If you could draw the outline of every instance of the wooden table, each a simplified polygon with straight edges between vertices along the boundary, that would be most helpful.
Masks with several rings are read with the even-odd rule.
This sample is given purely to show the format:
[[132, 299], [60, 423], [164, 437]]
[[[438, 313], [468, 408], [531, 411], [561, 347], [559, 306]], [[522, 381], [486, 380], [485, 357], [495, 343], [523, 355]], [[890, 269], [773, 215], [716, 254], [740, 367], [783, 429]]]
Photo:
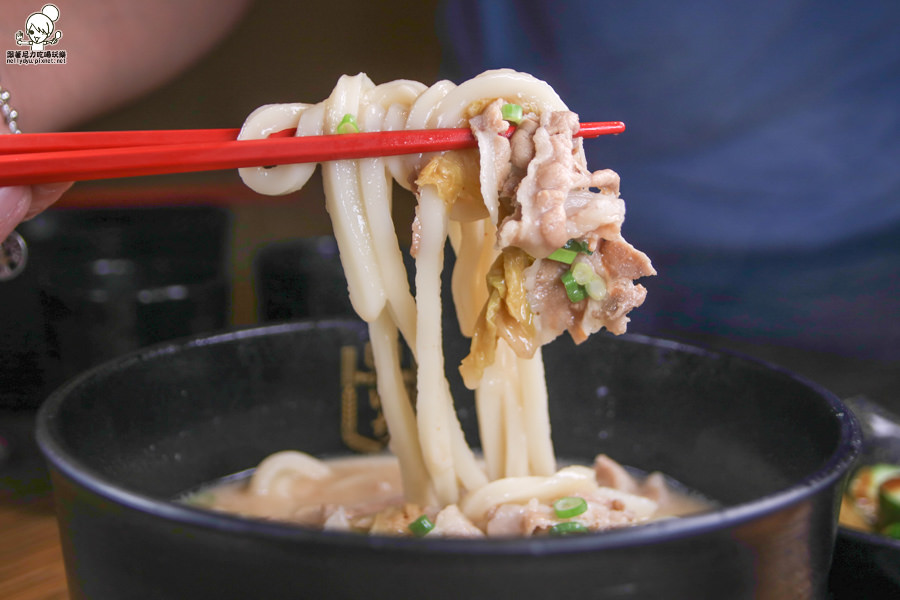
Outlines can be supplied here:
[[33, 413], [0, 413], [0, 435], [7, 440], [10, 448], [9, 457], [0, 464], [0, 600], [65, 600], [69, 598], [57, 524], [49, 482], [31, 433], [33, 426]]
[[0, 498], [0, 598], [7, 600], [64, 600], [69, 598], [56, 520], [52, 502], [49, 497], [30, 499], [26, 501], [6, 496]]

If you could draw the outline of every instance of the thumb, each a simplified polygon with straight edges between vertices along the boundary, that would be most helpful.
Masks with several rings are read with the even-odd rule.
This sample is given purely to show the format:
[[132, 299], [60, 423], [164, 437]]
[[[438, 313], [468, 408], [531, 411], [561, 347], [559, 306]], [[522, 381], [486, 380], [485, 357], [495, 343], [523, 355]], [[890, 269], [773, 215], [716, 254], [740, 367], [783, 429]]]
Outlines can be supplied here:
[[31, 203], [31, 188], [28, 186], [13, 186], [11, 187], [0, 187], [0, 241], [4, 240], [26, 216], [29, 210]]
[[35, 185], [31, 187], [31, 198], [29, 207], [27, 212], [22, 219], [27, 220], [32, 218], [42, 212], [59, 199], [73, 185], [73, 181], [63, 183], [51, 183]]

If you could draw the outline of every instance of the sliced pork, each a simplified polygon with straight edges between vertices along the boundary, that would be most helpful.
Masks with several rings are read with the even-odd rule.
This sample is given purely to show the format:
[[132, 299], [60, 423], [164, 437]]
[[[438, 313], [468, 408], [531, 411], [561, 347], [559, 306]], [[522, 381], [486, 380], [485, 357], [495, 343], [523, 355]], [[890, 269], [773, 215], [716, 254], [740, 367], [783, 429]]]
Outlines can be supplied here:
[[[510, 139], [502, 135], [510, 124], [501, 117], [504, 100], [495, 100], [469, 123], [479, 143], [481, 195], [497, 228], [497, 247], [502, 253], [486, 277], [490, 298], [476, 324], [471, 353], [460, 367], [467, 386], [475, 388], [486, 365], [493, 363], [495, 341], [504, 337], [520, 357], [531, 357], [537, 348], [567, 331], [577, 344], [604, 327], [615, 335], [626, 332], [629, 311], [642, 304], [648, 291], [634, 280], [656, 274], [648, 257], [628, 243], [620, 234], [625, 215], [625, 203], [619, 196], [619, 175], [608, 169], [591, 172], [587, 169], [580, 138], [574, 137], [579, 127], [578, 115], [566, 110], [537, 115], [527, 112]], [[575, 296], [562, 279], [580, 263], [580, 274], [588, 279], [580, 282]], [[557, 250], [574, 242], [580, 250], [574, 260], [562, 262], [553, 257]], [[506, 300], [519, 298], [520, 281], [527, 298], [526, 311]], [[525, 259], [517, 258], [512, 271], [510, 256], [524, 253]]]

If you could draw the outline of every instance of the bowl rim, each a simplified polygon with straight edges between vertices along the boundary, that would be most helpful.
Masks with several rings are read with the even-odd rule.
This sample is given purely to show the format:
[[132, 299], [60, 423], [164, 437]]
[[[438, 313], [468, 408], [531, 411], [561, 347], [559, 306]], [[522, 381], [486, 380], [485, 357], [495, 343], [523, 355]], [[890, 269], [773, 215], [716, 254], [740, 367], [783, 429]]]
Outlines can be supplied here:
[[[283, 543], [322, 543], [344, 550], [373, 550], [423, 554], [459, 555], [463, 554], [529, 556], [591, 552], [632, 547], [698, 536], [719, 529], [734, 527], [793, 506], [831, 486], [847, 475], [862, 449], [861, 428], [855, 416], [835, 395], [818, 384], [777, 365], [733, 351], [706, 348], [702, 345], [631, 333], [615, 337], [626, 341], [696, 354], [730, 356], [751, 362], [777, 372], [813, 390], [830, 408], [840, 425], [840, 438], [836, 448], [819, 469], [780, 491], [743, 503], [676, 519], [666, 519], [590, 535], [561, 537], [468, 539], [371, 536], [347, 532], [324, 531], [211, 511], [138, 492], [109, 479], [69, 453], [55, 435], [58, 412], [72, 391], [98, 375], [185, 349], [271, 335], [284, 335], [304, 330], [348, 326], [364, 328], [366, 324], [353, 318], [293, 321], [200, 334], [148, 346], [102, 363], [69, 380], [51, 394], [39, 409], [36, 421], [36, 438], [39, 447], [49, 465], [81, 488], [121, 507], [187, 526]], [[835, 534], [838, 529], [835, 512]]]
[[880, 548], [900, 553], [900, 539], [894, 539], [887, 536], [876, 533], [858, 530], [844, 525], [839, 525], [839, 535], [855, 542], [864, 544], [871, 547]]

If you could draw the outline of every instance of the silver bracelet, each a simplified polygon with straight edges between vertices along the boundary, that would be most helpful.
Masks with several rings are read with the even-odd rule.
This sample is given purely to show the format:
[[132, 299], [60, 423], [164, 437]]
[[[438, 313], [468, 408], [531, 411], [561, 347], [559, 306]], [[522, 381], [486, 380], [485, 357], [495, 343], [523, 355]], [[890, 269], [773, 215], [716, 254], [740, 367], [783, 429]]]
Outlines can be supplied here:
[[0, 111], [7, 126], [12, 134], [20, 134], [22, 132], [18, 126], [18, 122], [19, 115], [17, 111], [9, 105], [10, 92], [0, 85]]
[[[18, 232], [14, 231], [5, 239], [0, 241], [0, 282], [9, 281], [19, 275], [24, 268], [28, 257], [28, 249], [24, 239]], [[16, 134], [22, 133], [18, 126], [18, 112], [9, 105], [10, 92], [0, 85], [0, 112], [11, 133]]]

